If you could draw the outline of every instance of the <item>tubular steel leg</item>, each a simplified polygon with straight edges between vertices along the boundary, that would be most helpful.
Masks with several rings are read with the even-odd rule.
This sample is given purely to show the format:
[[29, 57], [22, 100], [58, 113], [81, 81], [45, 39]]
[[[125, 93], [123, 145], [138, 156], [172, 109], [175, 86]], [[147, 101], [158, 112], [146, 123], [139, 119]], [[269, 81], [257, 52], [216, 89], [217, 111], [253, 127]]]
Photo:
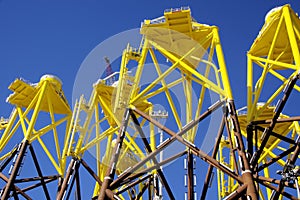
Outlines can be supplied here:
[[75, 181], [76, 183], [75, 198], [76, 200], [81, 198], [80, 193], [80, 186], [78, 189], [79, 183], [79, 169], [80, 165], [78, 161], [77, 162], [75, 166], [75, 168], [72, 175], [73, 175], [72, 180], [70, 184], [69, 190], [66, 197], [67, 200], [69, 199], [73, 188]]
[[124, 114], [122, 125], [120, 128], [115, 147], [113, 151], [113, 154], [110, 165], [107, 170], [106, 175], [103, 182], [101, 187], [99, 197], [98, 195], [98, 200], [105, 200], [106, 194], [106, 189], [109, 189], [109, 186], [112, 181], [113, 181], [115, 174], [116, 170], [116, 166], [118, 161], [121, 150], [122, 145], [125, 135], [126, 131], [130, 116], [130, 110], [127, 108]]
[[21, 146], [18, 157], [17, 158], [11, 174], [9, 179], [5, 187], [3, 194], [1, 198], [1, 200], [7, 200], [9, 198], [10, 192], [14, 184], [15, 179], [16, 179], [18, 172], [21, 166], [22, 162], [23, 159], [27, 148], [29, 144], [29, 142], [30, 141], [26, 140], [25, 141], [21, 143]]
[[71, 194], [75, 181], [75, 180], [73, 177], [72, 180], [70, 184], [69, 185], [69, 190], [68, 191], [65, 199], [68, 199], [66, 200], [70, 199]]
[[[119, 187], [124, 183], [128, 183], [145, 174], [157, 169], [166, 164], [171, 162], [172, 161], [177, 159], [180, 157], [184, 156], [188, 152], [185, 150], [161, 162], [146, 169], [140, 171], [133, 174], [131, 173], [135, 170], [127, 170], [131, 172], [125, 174], [127, 174], [127, 175], [122, 177], [122, 179], [117, 179], [110, 185], [112, 185], [111, 188], [114, 189], [118, 188]], [[140, 163], [144, 163], [145, 161], [143, 160], [150, 160], [146, 158], [138, 163], [133, 167], [132, 168], [136, 169], [137, 167], [135, 166], [140, 166]], [[153, 155], [149, 156], [147, 157], [153, 157], [151, 156]], [[133, 175], [130, 175], [131, 174]]]
[[189, 149], [187, 156], [187, 179], [188, 177], [187, 184], [188, 190], [187, 197], [188, 195], [188, 200], [194, 200], [194, 183], [193, 179], [194, 173], [193, 158], [193, 154], [192, 154]]
[[[97, 175], [88, 165], [82, 158], [80, 161], [80, 162], [82, 165], [88, 172], [97, 182], [100, 186], [102, 186], [102, 182]], [[105, 191], [107, 196], [112, 197], [110, 198], [120, 199], [119, 197], [110, 190], [109, 189], [105, 189], [107, 190]], [[98, 198], [97, 196], [95, 197], [91, 198], [94, 200]]]
[[[218, 151], [219, 150], [219, 146], [222, 136], [224, 130], [226, 117], [224, 116], [223, 116], [220, 127], [216, 140], [216, 143], [213, 150], [212, 157], [213, 158], [215, 159]], [[204, 183], [200, 200], [205, 200], [205, 199], [209, 185], [209, 184], [211, 180], [211, 176], [213, 168], [213, 166], [211, 165], [209, 165], [208, 169]]]
[[78, 169], [76, 175], [75, 173], [76, 185], [76, 200], [81, 200], [81, 193], [80, 180], [79, 175], [79, 171]]
[[[21, 189], [14, 185], [13, 186], [18, 193], [19, 194], [20, 194], [27, 200], [31, 200], [31, 198], [24, 192], [27, 192], [23, 190], [25, 189]], [[6, 182], [8, 182], [9, 179], [4, 175], [1, 173], [0, 174], [0, 178]]]
[[[190, 143], [181, 137], [184, 134], [189, 130], [193, 128], [196, 125], [203, 119], [208, 116], [208, 114], [212, 112], [213, 111], [210, 109], [202, 114], [198, 119], [185, 126], [186, 127], [177, 133], [177, 134], [158, 122], [153, 119], [149, 116], [135, 108], [134, 111], [135, 112], [140, 115], [144, 118], [158, 127], [172, 137], [166, 142], [164, 142], [164, 147], [168, 146], [169, 145], [176, 140], [181, 143], [185, 145], [186, 147], [190, 148], [192, 153], [206, 162], [221, 170], [233, 178], [240, 183], [244, 183], [243, 182], [242, 178], [235, 173], [228, 169], [222, 165], [215, 159], [214, 159], [205, 152], [204, 152], [196, 147], [195, 145]], [[136, 165], [131, 169], [136, 169], [140, 168], [141, 165], [145, 163], [146, 162], [141, 162]], [[153, 156], [154, 153], [157, 153], [158, 148], [156, 151], [152, 152], [149, 156]], [[214, 105], [213, 110], [218, 106], [219, 105]]]
[[9, 158], [8, 158], [1, 164], [0, 168], [0, 172], [2, 172], [9, 163], [14, 157], [17, 153], [18, 151], [16, 147], [12, 153]]
[[15, 200], [19, 200], [19, 198], [16, 192], [15, 188], [13, 188], [13, 196]]
[[240, 160], [240, 165], [242, 172], [242, 177], [243, 181], [247, 186], [247, 196], [250, 196], [252, 200], [257, 200], [258, 198], [258, 193], [255, 186], [252, 173], [246, 154], [244, 146], [240, 128], [236, 112], [236, 109], [233, 100], [232, 100], [228, 102], [228, 110], [231, 118], [233, 122], [233, 131], [238, 143], [237, 146], [238, 153]]
[[57, 200], [62, 200], [64, 197], [66, 193], [68, 188], [69, 182], [77, 167], [75, 166], [79, 165], [79, 163], [77, 159], [78, 158], [72, 158], [72, 159], [69, 164], [66, 175], [63, 181], [60, 192], [58, 193]]
[[155, 181], [153, 177], [151, 177], [149, 178], [149, 182], [150, 184], [148, 186], [148, 199], [153, 199], [152, 195], [153, 196], [155, 196], [156, 191], [155, 193], [155, 191], [153, 192], [152, 192], [154, 187], [154, 190], [155, 190], [154, 186], [153, 188], [154, 181]]
[[238, 189], [237, 189], [232, 193], [225, 198], [223, 199], [226, 200], [224, 199], [229, 200], [235, 200], [242, 196], [243, 192], [244, 194], [246, 189], [247, 189], [247, 185], [245, 184], [241, 186], [240, 185]]
[[270, 123], [268, 128], [266, 128], [264, 132], [262, 141], [259, 149], [253, 155], [251, 159], [251, 165], [254, 166], [256, 165], [263, 150], [266, 145], [269, 138], [276, 124], [277, 120], [279, 117], [293, 89], [294, 85], [295, 85], [299, 75], [298, 75], [294, 77], [293, 77], [288, 85], [286, 90], [284, 91], [284, 95], [280, 101], [278, 103], [275, 109], [275, 113]]
[[136, 200], [142, 199], [141, 198], [142, 196], [147, 189], [149, 185], [149, 182], [148, 182], [145, 184], [144, 185], [142, 189], [138, 195], [137, 194]]
[[[152, 153], [152, 150], [146, 138], [146, 135], [144, 134], [142, 129], [136, 117], [133, 112], [130, 111], [131, 116], [133, 120], [136, 129], [137, 129], [141, 136], [144, 144], [148, 153], [148, 154]], [[159, 169], [158, 167], [157, 172], [160, 178], [162, 183], [165, 187], [168, 194], [170, 198], [171, 199], [175, 199], [175, 198], [169, 185], [160, 167]], [[155, 165], [159, 164], [156, 158], [157, 157], [152, 157], [152, 159]]]
[[128, 185], [124, 188], [123, 188], [116, 193], [117, 194], [121, 194], [129, 189], [142, 182], [148, 179], [152, 180], [151, 179], [152, 174], [151, 176], [150, 174], [146, 176]]
[[31, 144], [29, 145], [29, 149], [31, 153], [35, 166], [39, 176], [41, 179], [41, 181], [40, 181], [42, 185], [46, 198], [46, 199], [50, 199], [50, 197], [47, 187], [45, 183], [45, 181], [43, 177], [42, 172], [40, 167], [35, 153], [33, 148]]
[[248, 152], [250, 155], [251, 157], [253, 154], [253, 127], [252, 125], [248, 125], [246, 129], [248, 130], [246, 130], [247, 132], [247, 148]]

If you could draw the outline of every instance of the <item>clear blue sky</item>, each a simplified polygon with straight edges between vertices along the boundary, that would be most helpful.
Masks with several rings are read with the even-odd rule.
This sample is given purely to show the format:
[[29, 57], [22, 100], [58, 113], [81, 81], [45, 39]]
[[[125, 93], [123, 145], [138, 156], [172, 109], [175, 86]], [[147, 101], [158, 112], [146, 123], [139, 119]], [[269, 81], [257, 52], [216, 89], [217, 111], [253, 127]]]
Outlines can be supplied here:
[[12, 106], [4, 102], [6, 98], [11, 92], [6, 88], [15, 78], [22, 77], [32, 82], [38, 82], [40, 77], [45, 74], [53, 74], [59, 77], [63, 82], [63, 88], [68, 99], [71, 103], [73, 84], [77, 71], [84, 59], [93, 48], [109, 37], [126, 30], [140, 27], [140, 23], [145, 19], [154, 18], [163, 15], [164, 9], [185, 6], [190, 6], [193, 16], [198, 22], [218, 26], [233, 93], [237, 106], [241, 107], [246, 105], [246, 54], [264, 22], [265, 15], [270, 9], [289, 3], [296, 12], [300, 12], [300, 4], [299, 0], [289, 1], [264, 0], [232, 1], [214, 0], [210, 1], [192, 0], [166, 0], [138, 1], [128, 0], [124, 1], [108, 0], [103, 1], [89, 0], [26, 0], [0, 0], [0, 116], [8, 117], [11, 111]]
[[71, 93], [76, 73], [87, 54], [101, 42], [109, 37], [126, 30], [139, 27], [143, 19], [161, 16], [166, 8], [185, 6], [190, 6], [194, 18], [199, 22], [219, 26], [220, 34], [234, 96], [239, 107], [245, 105], [246, 101], [245, 83], [246, 75], [246, 53], [264, 22], [265, 15], [271, 8], [289, 3], [295, 11], [300, 11], [300, 3], [296, 1], [275, 1], [267, 0], [261, 1], [257, 0], [253, 1], [199, 1], [193, 0], [187, 1], [181, 0], [155, 1], [101, 1], [91, 0], [85, 1], [81, 0], [66, 0], [62, 1], [36, 0], [21, 1], [15, 0], [0, 0], [0, 65], [1, 69], [0, 78], [0, 96], [1, 114], [5, 116], [10, 112], [10, 106], [5, 104], [5, 100], [10, 92], [7, 87], [15, 78], [22, 77], [36, 83], [43, 74], [55, 74], [63, 80], [63, 88], [69, 100], [71, 99]]

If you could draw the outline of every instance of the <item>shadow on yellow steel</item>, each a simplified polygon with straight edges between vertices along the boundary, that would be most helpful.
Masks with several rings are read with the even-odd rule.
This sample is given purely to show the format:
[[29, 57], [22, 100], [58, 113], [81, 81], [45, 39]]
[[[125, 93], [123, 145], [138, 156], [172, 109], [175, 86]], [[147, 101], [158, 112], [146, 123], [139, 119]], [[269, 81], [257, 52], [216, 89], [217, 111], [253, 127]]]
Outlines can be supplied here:
[[141, 28], [141, 34], [145, 35], [147, 39], [159, 45], [162, 49], [161, 53], [168, 59], [174, 63], [177, 61], [173, 58], [164, 53], [164, 50], [168, 50], [178, 58], [180, 58], [192, 49], [197, 45], [199, 45], [196, 50], [192, 52], [187, 56], [182, 59], [185, 63], [194, 68], [196, 68], [200, 61], [199, 59], [207, 52], [208, 48], [212, 45], [214, 37], [214, 31], [216, 31], [218, 27], [201, 24], [192, 19], [190, 10], [189, 8], [185, 8], [177, 11], [172, 9], [164, 11], [164, 16], [153, 20], [145, 20]]
[[[293, 124], [293, 122], [286, 122], [284, 123], [278, 123], [276, 124], [274, 129], [272, 130], [276, 133], [280, 133], [280, 135], [287, 135], [291, 130], [291, 128]], [[256, 121], [262, 121], [272, 119], [274, 112], [275, 106], [267, 106], [269, 107], [265, 108], [261, 115], [257, 116]], [[249, 125], [247, 122], [247, 114], [243, 114], [243, 112], [238, 112], [238, 116], [242, 133], [246, 138], [247, 136], [247, 126]], [[270, 137], [266, 146], [266, 148], [268, 148], [272, 145], [273, 145], [275, 141], [278, 141], [278, 139], [274, 137]], [[257, 136], [258, 140], [253, 139], [253, 143], [257, 142], [259, 146], [261, 142], [261, 138], [263, 134], [263, 132], [262, 131], [258, 131], [258, 135]], [[289, 118], [289, 116], [283, 114], [279, 114], [281, 119], [285, 118]], [[262, 107], [263, 106], [259, 105], [258, 104], [257, 108], [258, 113]], [[262, 124], [261, 127], [265, 128], [269, 126], [269, 124]]]
[[[15, 145], [16, 141], [13, 140], [14, 136], [18, 134], [19, 128], [24, 141], [28, 141], [32, 144], [35, 140], [39, 143], [60, 176], [64, 175], [66, 163], [66, 153], [67, 149], [66, 146], [61, 147], [59, 142], [68, 138], [63, 134], [59, 134], [57, 128], [61, 126], [67, 130], [68, 129], [70, 117], [72, 112], [62, 90], [62, 82], [57, 77], [50, 75], [44, 75], [37, 84], [32, 84], [22, 79], [16, 79], [8, 88], [14, 92], [7, 99], [8, 102], [15, 106], [15, 107], [5, 125], [5, 128], [0, 139], [0, 143], [1, 161], [11, 154], [10, 152], [5, 152], [9, 149], [5, 148], [10, 141], [15, 143], [9, 145]], [[53, 133], [54, 144], [43, 141], [43, 135]], [[53, 154], [50, 149], [55, 149], [51, 145], [55, 147], [56, 154]], [[43, 113], [42, 117], [39, 116], [42, 111]], [[10, 149], [12, 152], [14, 149]]]
[[[128, 103], [131, 91], [129, 88], [133, 86], [129, 84], [125, 81], [119, 81], [119, 84], [115, 86], [111, 86], [107, 85], [103, 82], [100, 81], [94, 85], [94, 89], [101, 100], [100, 102], [101, 106], [110, 125], [114, 127], [119, 125], [122, 120], [123, 114], [125, 110], [125, 109], [128, 105]], [[146, 113], [149, 113], [149, 109], [152, 105], [151, 103], [146, 101], [147, 100], [142, 100], [144, 101], [134, 103], [136, 104], [133, 105]], [[121, 91], [128, 90], [127, 93], [117, 96], [117, 92], [118, 92], [116, 88], [120, 88], [120, 92]], [[122, 83], [124, 84], [128, 84], [127, 86], [121, 87]], [[119, 100], [117, 100], [117, 97], [119, 97]], [[121, 90], [122, 87], [123, 90]], [[112, 115], [113, 112], [113, 117]]]
[[40, 92], [44, 82], [48, 81], [50, 83], [50, 87], [48, 87], [45, 95], [48, 96], [42, 102], [40, 109], [41, 111], [50, 112], [50, 102], [53, 108], [53, 112], [59, 114], [70, 114], [71, 112], [70, 108], [62, 90], [62, 82], [58, 78], [53, 76], [46, 75], [41, 78], [40, 82], [34, 85], [26, 83], [23, 80], [17, 79], [9, 86], [9, 89], [15, 92], [7, 98], [7, 101], [12, 104], [17, 106], [26, 108], [30, 106], [34, 107], [36, 104], [36, 102], [33, 104], [30, 103], [34, 102], [34, 98]]
[[[275, 108], [276, 101], [289, 82], [289, 80], [295, 76], [298, 72], [300, 64], [299, 48], [300, 44], [300, 20], [297, 14], [291, 9], [289, 5], [284, 5], [284, 6], [272, 9], [266, 16], [265, 23], [250, 49], [248, 53], [248, 81], [247, 85], [248, 89], [248, 95], [247, 118], [240, 116], [240, 124], [247, 124], [253, 121], [271, 119], [273, 116]], [[286, 135], [288, 128], [291, 124], [291, 122], [281, 123], [276, 125], [275, 129], [279, 134]], [[262, 68], [262, 72], [254, 87], [253, 86], [254, 80], [253, 73], [254, 64]], [[274, 90], [274, 93], [262, 104], [260, 103], [261, 99], [267, 97], [262, 97], [264, 87], [268, 87], [268, 90]], [[274, 84], [271, 84], [266, 81], [267, 76], [272, 76], [282, 82], [282, 83], [279, 87], [274, 89]], [[300, 92], [298, 84], [293, 88]], [[280, 118], [287, 118], [288, 116], [281, 114]], [[269, 140], [270, 144], [272, 144], [272, 140]], [[270, 84], [269, 87], [265, 85]]]
[[[300, 46], [299, 34], [300, 32], [300, 23], [299, 16], [291, 9], [289, 5], [285, 5], [285, 6], [272, 9], [266, 16], [265, 23], [256, 39], [252, 45], [248, 53], [253, 56], [267, 58], [274, 61], [289, 64], [294, 64], [293, 53], [293, 46], [296, 45]], [[296, 35], [298, 35], [295, 39], [296, 44], [291, 44], [291, 36], [289, 33], [289, 31], [294, 31]], [[271, 67], [275, 70], [279, 69], [283, 70], [287, 68], [276, 64]], [[286, 36], [290, 35], [289, 37]]]

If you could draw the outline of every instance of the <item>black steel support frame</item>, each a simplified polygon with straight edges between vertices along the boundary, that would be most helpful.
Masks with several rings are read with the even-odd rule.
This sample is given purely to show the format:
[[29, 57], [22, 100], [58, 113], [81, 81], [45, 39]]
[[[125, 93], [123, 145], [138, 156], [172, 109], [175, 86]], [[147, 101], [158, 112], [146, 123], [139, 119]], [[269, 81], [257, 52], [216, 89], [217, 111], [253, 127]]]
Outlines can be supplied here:
[[[225, 105], [223, 101], [217, 103], [211, 107], [198, 118], [187, 125], [183, 129], [177, 133], [172, 131], [141, 111], [135, 108], [130, 108], [126, 109], [115, 147], [113, 151], [113, 155], [103, 183], [99, 178], [83, 159], [72, 158], [65, 176], [58, 192], [57, 199], [63, 199], [66, 194], [69, 198], [74, 183], [76, 182], [76, 199], [81, 199], [80, 191], [79, 170], [80, 164], [85, 168], [101, 187], [97, 198], [101, 200], [110, 199], [119, 199], [118, 195], [136, 185], [142, 183], [144, 184], [141, 191], [137, 194], [136, 199], [140, 198], [147, 188], [151, 188], [153, 176], [148, 173], [155, 169], [168, 194], [170, 199], [175, 199], [171, 189], [160, 167], [169, 162], [183, 155], [187, 154], [189, 163], [188, 178], [188, 200], [194, 200], [193, 173], [193, 155], [200, 158], [209, 164], [207, 173], [202, 192], [201, 200], [205, 199], [211, 178], [213, 168], [219, 169], [241, 185], [230, 195], [226, 199], [235, 199], [244, 196], [251, 196], [252, 199], [258, 199], [258, 193], [254, 182], [258, 183], [275, 191], [274, 199], [278, 198], [280, 194], [292, 199], [297, 199], [296, 197], [284, 191], [284, 187], [296, 188], [296, 186], [283, 180], [276, 180], [271, 178], [261, 177], [254, 174], [273, 164], [280, 159], [290, 154], [294, 151], [292, 158], [288, 159], [287, 164], [294, 165], [300, 153], [300, 140], [295, 141], [272, 131], [277, 123], [299, 121], [300, 117], [293, 117], [286, 119], [280, 119], [279, 116], [283, 109], [298, 78], [296, 75], [290, 82], [287, 88], [284, 92], [284, 96], [277, 106], [276, 111], [272, 119], [252, 122], [247, 129], [248, 134], [247, 143], [248, 152], [252, 157], [250, 161], [248, 160], [242, 138], [235, 107], [233, 101], [227, 102], [226, 109], [223, 109], [224, 115], [218, 133], [215, 145], [211, 157], [193, 144], [182, 137], [188, 131], [194, 127], [218, 108]], [[47, 199], [51, 199], [46, 184], [54, 180], [58, 179], [58, 176], [47, 177], [43, 175], [33, 148], [29, 141], [25, 141], [20, 144], [20, 149], [13, 151], [11, 156], [0, 166], [1, 171], [7, 166], [13, 157], [18, 153], [18, 155], [11, 174], [9, 178], [0, 172], [0, 178], [7, 182], [0, 200], [6, 199], [13, 196], [17, 200], [20, 193], [25, 199], [31, 199], [25, 192], [34, 188], [41, 186]], [[146, 148], [147, 154], [145, 158], [120, 175], [115, 180], [116, 166], [119, 158], [123, 141], [130, 117], [132, 118], [135, 128], [141, 136], [143, 143]], [[229, 135], [228, 118], [232, 121], [231, 127], [238, 142], [237, 147], [233, 148], [231, 137], [228, 137], [231, 148], [230, 153], [234, 157], [235, 171], [232, 171], [222, 165], [216, 160], [216, 156], [223, 132], [225, 126]], [[155, 149], [151, 149], [150, 145], [143, 132], [136, 115], [148, 121], [159, 128], [170, 136], [164, 143]], [[259, 166], [257, 162], [271, 136], [276, 137], [292, 145], [291, 147], [266, 163]], [[27, 148], [30, 150], [39, 177], [24, 179], [16, 179], [16, 178]], [[161, 162], [157, 161], [155, 156], [176, 140], [185, 145], [188, 150], [173, 156]], [[255, 152], [253, 142], [254, 130], [264, 131], [264, 136], [260, 147]], [[34, 181], [39, 179], [40, 183], [24, 189], [19, 188], [14, 184], [24, 181]], [[133, 173], [151, 159], [154, 165], [137, 173]], [[115, 194], [113, 190], [127, 184], [127, 186]], [[234, 155], [235, 150], [240, 158], [240, 163], [238, 164]], [[265, 128], [260, 127], [259, 124], [269, 124], [269, 127]], [[69, 191], [68, 184], [72, 178]], [[271, 183], [279, 185], [274, 187]], [[240, 176], [238, 172], [242, 172]]]
[[[1, 196], [1, 200], [5, 200], [11, 197], [14, 197], [14, 199], [19, 199], [18, 195], [22, 195], [26, 199], [31, 199], [31, 197], [24, 192], [26, 192], [36, 188], [42, 186], [44, 193], [46, 199], [50, 199], [50, 195], [47, 188], [47, 184], [53, 181], [58, 179], [59, 177], [58, 175], [50, 176], [43, 176], [41, 167], [40, 166], [35, 152], [33, 146], [29, 143], [30, 142], [26, 140], [21, 143], [15, 148], [10, 156], [4, 161], [0, 167], [0, 178], [6, 182], [3, 192]], [[27, 178], [23, 179], [17, 179], [18, 174], [25, 156], [27, 149], [29, 149], [35, 167], [38, 175], [38, 177]], [[9, 178], [5, 176], [2, 172], [12, 160], [16, 156], [12, 170], [11, 174], [10, 174]], [[27, 182], [31, 182], [34, 181], [38, 181], [40, 182], [22, 189], [16, 186], [17, 183]]]

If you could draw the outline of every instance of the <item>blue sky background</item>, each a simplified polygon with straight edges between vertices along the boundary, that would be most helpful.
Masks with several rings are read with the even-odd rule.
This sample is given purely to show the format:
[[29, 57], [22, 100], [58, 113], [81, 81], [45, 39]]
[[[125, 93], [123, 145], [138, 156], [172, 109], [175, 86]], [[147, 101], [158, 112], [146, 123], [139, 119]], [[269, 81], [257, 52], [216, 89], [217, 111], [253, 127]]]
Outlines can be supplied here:
[[10, 112], [10, 105], [6, 105], [5, 100], [10, 93], [7, 87], [15, 78], [22, 77], [36, 83], [42, 75], [48, 73], [56, 75], [63, 80], [63, 88], [69, 101], [71, 100], [71, 93], [76, 73], [84, 59], [93, 48], [109, 37], [126, 30], [140, 27], [140, 23], [145, 19], [155, 18], [163, 14], [164, 9], [183, 6], [190, 6], [194, 18], [199, 22], [218, 26], [233, 93], [238, 107], [246, 105], [246, 53], [264, 22], [265, 15], [271, 8], [289, 3], [296, 12], [300, 10], [300, 3], [296, 1], [273, 1], [269, 0], [261, 1], [257, 0], [251, 1], [198, 1], [194, 0], [186, 1], [181, 0], [167, 1], [127, 1], [85, 1], [75, 0], [53, 1], [41, 0], [13, 1], [1, 0], [0, 5], [0, 65], [1, 69], [0, 78], [0, 95], [1, 115], [7, 116]]
[[[22, 77], [32, 82], [38, 82], [41, 76], [45, 74], [53, 74], [59, 77], [63, 82], [63, 89], [69, 102], [72, 102], [72, 90], [76, 74], [82, 62], [92, 49], [109, 37], [126, 30], [140, 27], [140, 23], [145, 19], [152, 19], [163, 15], [164, 9], [185, 6], [189, 6], [192, 12], [192, 16], [200, 23], [218, 26], [223, 49], [233, 93], [237, 107], [242, 107], [246, 105], [246, 54], [263, 24], [266, 13], [271, 9], [289, 3], [296, 12], [300, 12], [300, 1], [253, 0], [245, 1], [231, 0], [227, 1], [217, 0], [208, 1], [192, 0], [187, 1], [181, 0], [126, 1], [66, 0], [61, 1], [55, 0], [0, 0], [0, 112], [0, 116], [8, 117], [13, 107], [5, 102], [6, 97], [11, 93], [7, 88], [15, 78]], [[103, 60], [103, 68], [106, 65]]]

